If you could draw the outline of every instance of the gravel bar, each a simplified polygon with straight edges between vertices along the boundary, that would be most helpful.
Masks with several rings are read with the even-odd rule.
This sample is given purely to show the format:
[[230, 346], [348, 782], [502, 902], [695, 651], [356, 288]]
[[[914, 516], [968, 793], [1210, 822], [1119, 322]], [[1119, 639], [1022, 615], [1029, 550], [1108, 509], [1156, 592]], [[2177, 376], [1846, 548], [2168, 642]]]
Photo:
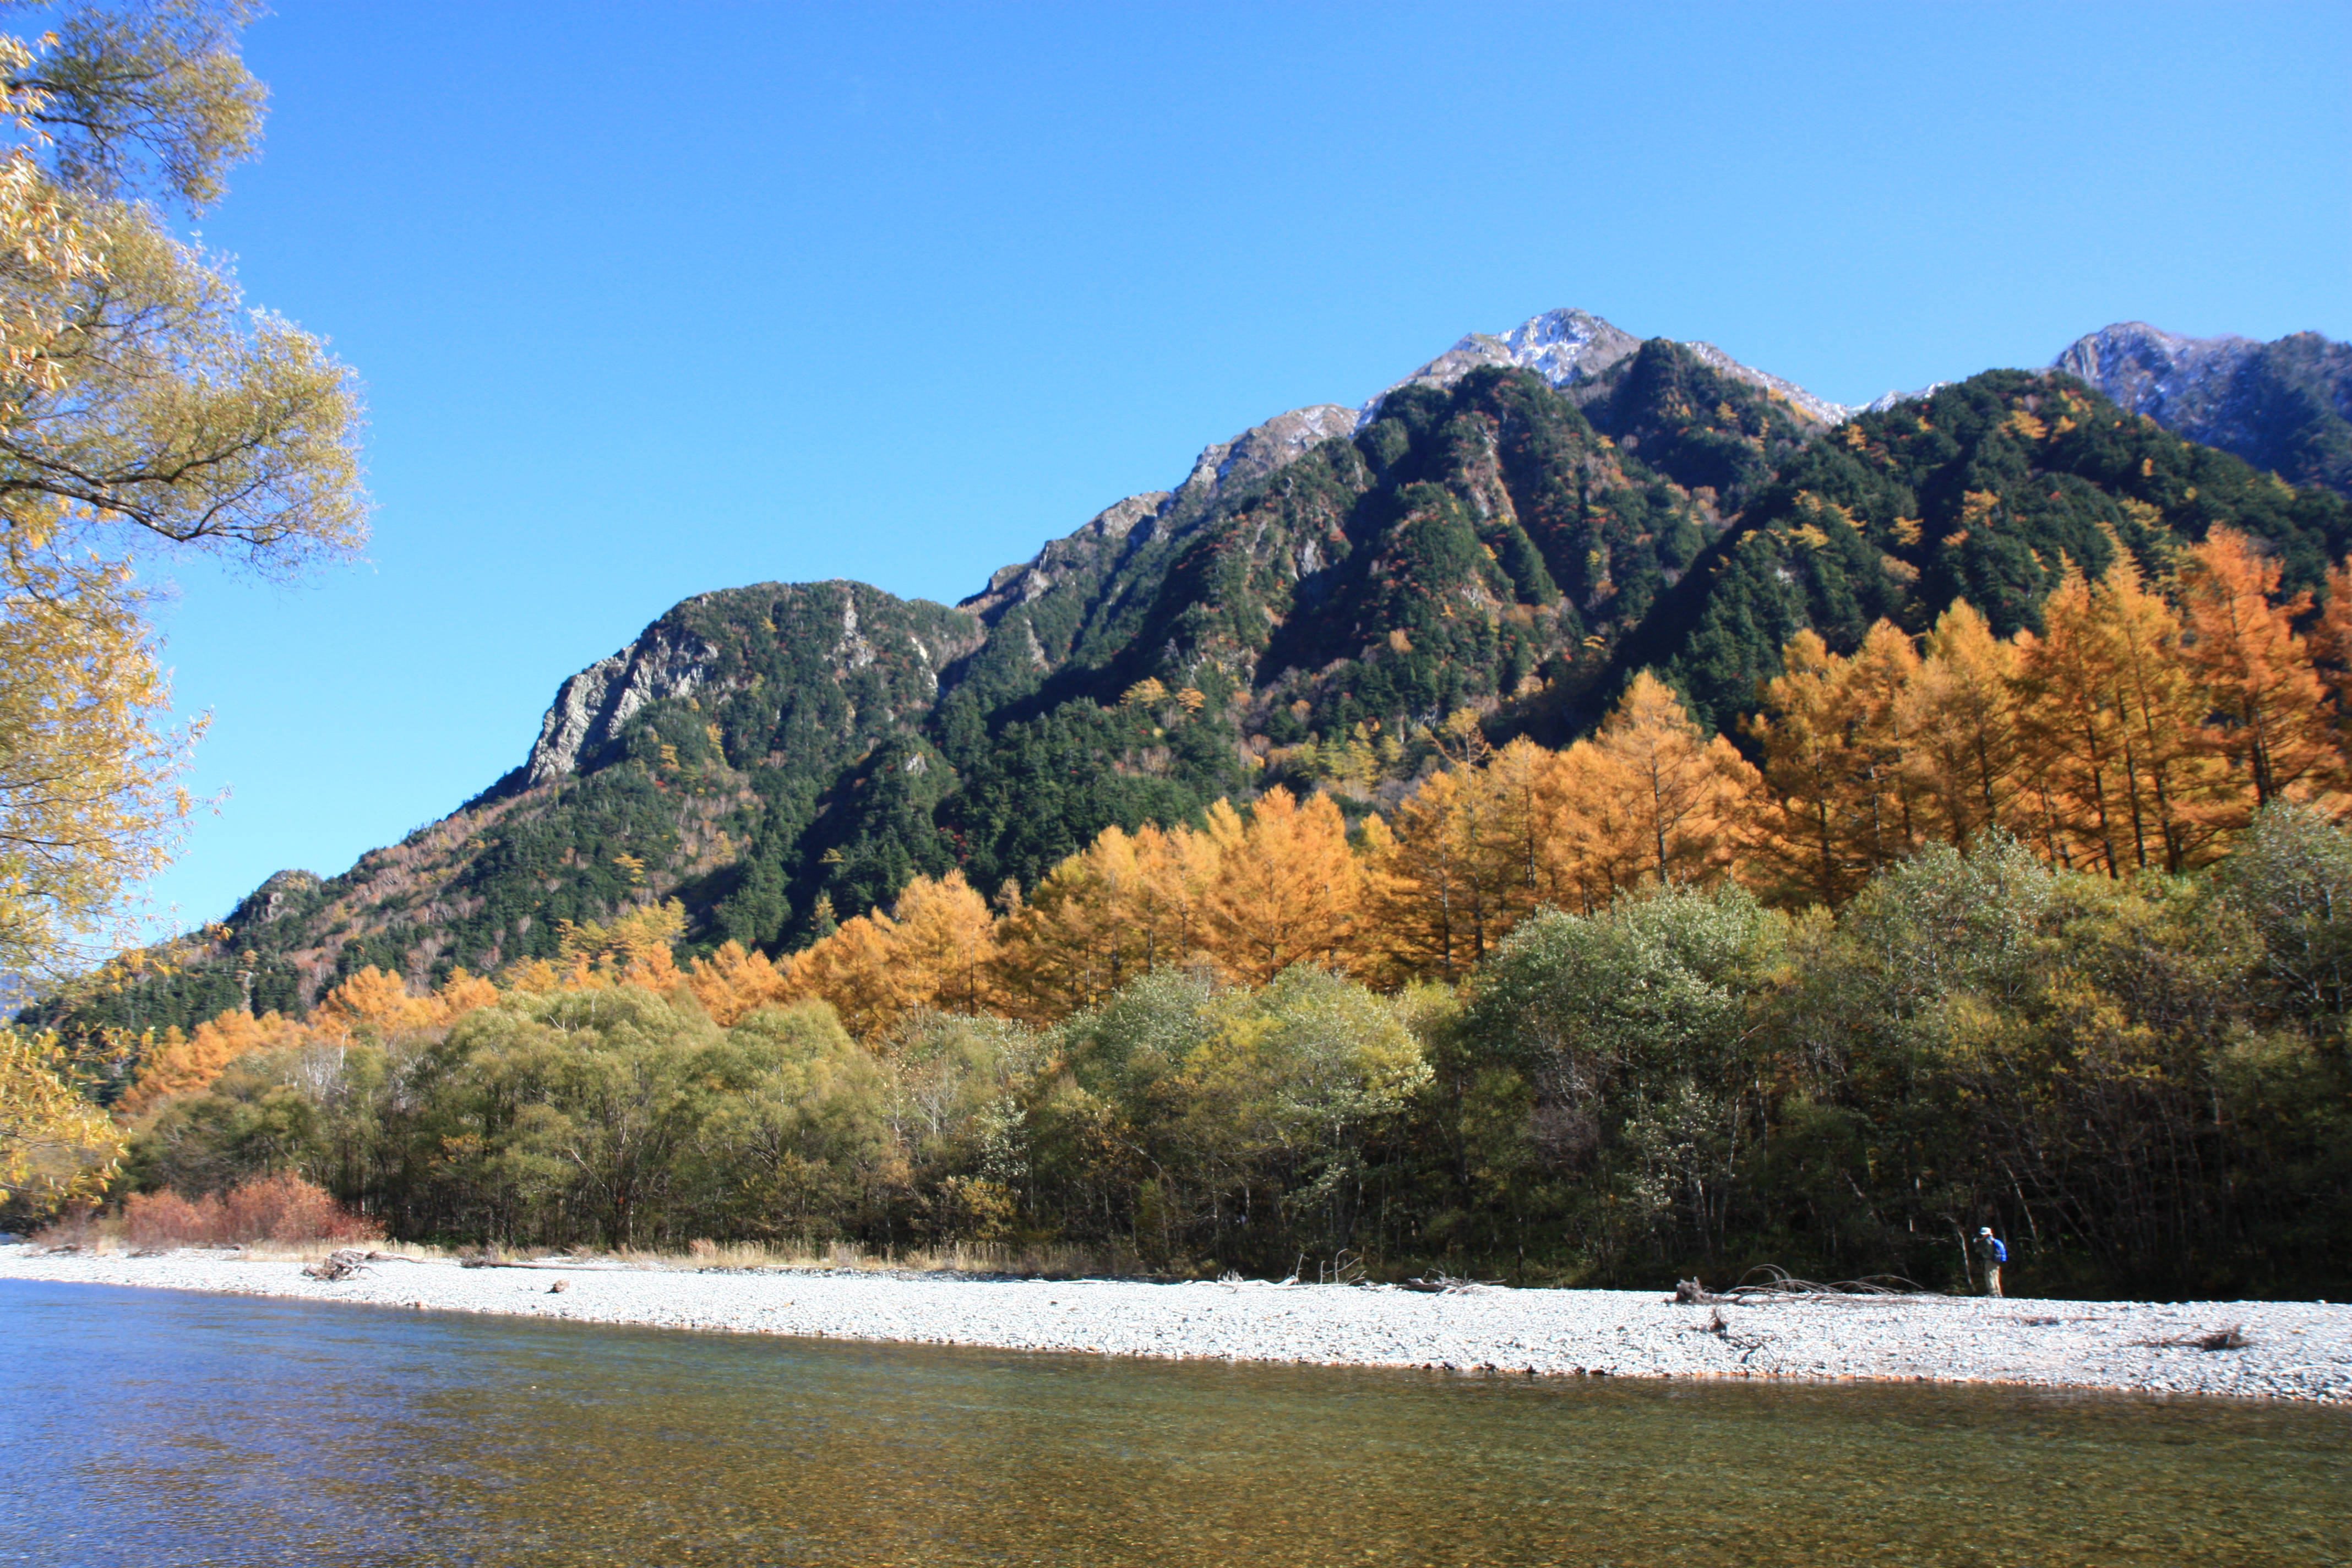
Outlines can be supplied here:
[[[1054, 1280], [826, 1269], [730, 1272], [589, 1262], [467, 1268], [453, 1261], [381, 1258], [339, 1282], [306, 1278], [300, 1263], [194, 1249], [149, 1256], [50, 1252], [0, 1245], [0, 1278], [178, 1289], [702, 1331], [1103, 1354], [1421, 1368], [1524, 1375], [1957, 1382], [2352, 1403], [2352, 1306], [2317, 1302], [2096, 1302], [2013, 1298], [1815, 1298], [1717, 1306], [1675, 1304], [1664, 1292], [1478, 1288], [1437, 1295], [1386, 1288], [1105, 1279]], [[2242, 1344], [2206, 1350], [2198, 1342], [2235, 1330]]]

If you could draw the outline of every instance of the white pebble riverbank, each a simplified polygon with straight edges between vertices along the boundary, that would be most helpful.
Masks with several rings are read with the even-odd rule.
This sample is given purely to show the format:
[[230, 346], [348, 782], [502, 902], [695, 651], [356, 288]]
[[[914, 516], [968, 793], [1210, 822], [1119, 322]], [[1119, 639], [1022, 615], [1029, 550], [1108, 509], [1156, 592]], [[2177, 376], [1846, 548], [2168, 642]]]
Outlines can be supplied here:
[[[821, 1270], [736, 1273], [597, 1264], [465, 1269], [453, 1261], [384, 1259], [340, 1282], [305, 1278], [300, 1263], [192, 1249], [150, 1257], [44, 1251], [0, 1245], [0, 1279], [143, 1287], [704, 1331], [1109, 1354], [1448, 1369], [1541, 1375], [1937, 1381], [2243, 1396], [2352, 1404], [2352, 1306], [2317, 1302], [2095, 1302], [2023, 1299], [1822, 1299], [1717, 1307], [1673, 1304], [1666, 1292], [1496, 1289], [1441, 1295], [1337, 1286], [1021, 1279]], [[2237, 1327], [2244, 1347], [2207, 1351], [2194, 1340]]]

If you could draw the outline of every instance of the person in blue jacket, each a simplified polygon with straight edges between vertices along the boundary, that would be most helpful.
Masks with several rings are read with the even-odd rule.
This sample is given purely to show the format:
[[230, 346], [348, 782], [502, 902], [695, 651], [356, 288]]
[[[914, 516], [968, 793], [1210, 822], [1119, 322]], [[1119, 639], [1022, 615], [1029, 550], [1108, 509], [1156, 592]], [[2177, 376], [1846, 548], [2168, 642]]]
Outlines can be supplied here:
[[2001, 1285], [2001, 1270], [2007, 1260], [2005, 1246], [1994, 1234], [1990, 1226], [1980, 1227], [1977, 1246], [1983, 1263], [1986, 1281], [1986, 1295], [1998, 1298], [2003, 1295]]

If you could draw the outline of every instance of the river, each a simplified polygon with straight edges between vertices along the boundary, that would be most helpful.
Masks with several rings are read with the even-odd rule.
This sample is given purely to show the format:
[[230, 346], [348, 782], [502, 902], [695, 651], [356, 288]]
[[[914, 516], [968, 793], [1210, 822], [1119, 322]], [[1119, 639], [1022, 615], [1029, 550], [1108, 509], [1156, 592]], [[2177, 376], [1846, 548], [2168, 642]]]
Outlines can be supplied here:
[[0, 1562], [47, 1564], [1654, 1564], [2346, 1563], [2352, 1413], [2305, 1406], [1953, 1387], [1616, 1382], [1120, 1360], [596, 1327], [97, 1287], [0, 1281]]

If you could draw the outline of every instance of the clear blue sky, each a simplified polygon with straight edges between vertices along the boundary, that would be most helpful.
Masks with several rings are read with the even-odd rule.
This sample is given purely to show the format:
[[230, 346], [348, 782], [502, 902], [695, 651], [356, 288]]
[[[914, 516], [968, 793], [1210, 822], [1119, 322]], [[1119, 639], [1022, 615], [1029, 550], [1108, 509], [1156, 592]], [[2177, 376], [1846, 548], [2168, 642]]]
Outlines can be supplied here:
[[950, 602], [1124, 494], [1176, 483], [1200, 447], [1302, 403], [1360, 401], [1458, 339], [1573, 304], [1641, 334], [1697, 338], [1843, 402], [2000, 365], [2042, 365], [2079, 333], [2130, 318], [2195, 334], [2352, 331], [2352, 6], [2070, 5], [790, 6], [285, 1], [246, 40], [274, 100], [266, 151], [203, 226], [258, 301], [328, 336], [369, 384], [374, 535], [366, 561], [285, 590], [181, 568], [166, 621], [180, 705], [215, 716], [192, 782], [229, 795], [153, 889], [162, 921], [215, 918], [276, 868], [327, 872], [449, 810], [522, 759], [555, 687], [688, 594], [754, 581], [848, 577]]

